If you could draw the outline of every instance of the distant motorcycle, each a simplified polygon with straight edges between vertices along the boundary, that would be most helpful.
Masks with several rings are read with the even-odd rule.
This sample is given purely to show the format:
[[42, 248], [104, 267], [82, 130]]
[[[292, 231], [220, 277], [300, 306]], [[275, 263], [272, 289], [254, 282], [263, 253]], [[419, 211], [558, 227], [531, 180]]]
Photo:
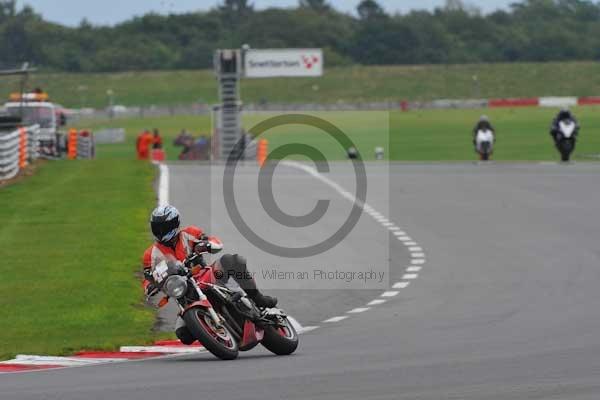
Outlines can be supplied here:
[[554, 136], [555, 145], [557, 149], [561, 155], [561, 160], [564, 162], [569, 162], [571, 155], [575, 148], [578, 131], [578, 127], [575, 121], [571, 119], [563, 120], [558, 122], [558, 130]]
[[475, 151], [479, 154], [482, 161], [488, 161], [493, 152], [495, 137], [493, 131], [488, 129], [481, 129], [477, 131], [475, 138]]
[[[271, 352], [278, 355], [290, 355], [298, 348], [298, 335], [285, 312], [278, 308], [260, 309], [244, 292], [234, 291], [216, 282], [213, 265], [205, 265], [201, 255], [193, 254], [187, 258], [185, 262], [162, 261], [151, 270], [152, 282], [156, 288], [148, 297], [154, 296], [162, 291], [165, 295], [159, 304], [159, 308], [165, 306], [171, 298], [176, 299], [180, 315], [190, 332], [207, 350], [220, 359], [229, 360], [237, 358], [239, 351], [248, 351], [260, 343]], [[205, 245], [199, 244], [200, 248]]]

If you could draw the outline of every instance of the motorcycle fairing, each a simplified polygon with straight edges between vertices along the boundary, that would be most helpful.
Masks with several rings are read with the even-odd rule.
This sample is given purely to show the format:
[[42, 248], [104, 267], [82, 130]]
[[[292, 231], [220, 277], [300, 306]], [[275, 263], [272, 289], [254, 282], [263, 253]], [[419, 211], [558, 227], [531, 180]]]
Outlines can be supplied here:
[[573, 136], [576, 126], [576, 124], [571, 120], [567, 121], [560, 121], [559, 123], [559, 127], [564, 138], [570, 138]]

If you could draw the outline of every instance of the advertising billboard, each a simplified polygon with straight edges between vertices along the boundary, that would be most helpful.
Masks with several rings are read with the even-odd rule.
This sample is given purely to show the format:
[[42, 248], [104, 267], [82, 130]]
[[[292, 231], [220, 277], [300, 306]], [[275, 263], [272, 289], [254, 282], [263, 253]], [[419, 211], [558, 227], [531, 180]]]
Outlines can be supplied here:
[[272, 49], [256, 50], [252, 49], [246, 51], [244, 59], [245, 72], [245, 76], [249, 78], [292, 77], [317, 77], [322, 76], [324, 62], [322, 49]]

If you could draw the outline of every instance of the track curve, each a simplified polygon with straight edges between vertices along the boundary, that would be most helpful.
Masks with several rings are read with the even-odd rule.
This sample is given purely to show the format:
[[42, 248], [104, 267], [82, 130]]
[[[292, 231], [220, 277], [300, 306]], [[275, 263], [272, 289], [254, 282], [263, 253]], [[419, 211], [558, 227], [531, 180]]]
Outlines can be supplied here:
[[[530, 398], [597, 399], [600, 395], [600, 298], [597, 294], [600, 274], [599, 164], [553, 165], [525, 164], [488, 164], [418, 165], [392, 164], [389, 182], [378, 182], [377, 174], [368, 176], [374, 185], [389, 184], [391, 197], [377, 198], [377, 191], [370, 191], [370, 202], [375, 209], [390, 206], [391, 220], [399, 222], [426, 246], [428, 263], [418, 282], [402, 291], [394, 300], [338, 323], [328, 324], [303, 336], [297, 355], [279, 359], [262, 350], [246, 354], [234, 362], [220, 362], [207, 355], [174, 358], [26, 374], [0, 376], [0, 399], [150, 399], [200, 397], [259, 399], [281, 398], [296, 399], [314, 398], [335, 399], [372, 398], [383, 399], [517, 399]], [[326, 317], [363, 304], [378, 294], [377, 290], [296, 290], [279, 292], [283, 304], [304, 323], [316, 324]], [[372, 220], [362, 219], [356, 233], [339, 250], [352, 256], [368, 258], [363, 245], [368, 238], [372, 251], [383, 251], [395, 264], [404, 266], [408, 261], [408, 251]], [[172, 165], [171, 171], [181, 178], [171, 179], [171, 200], [182, 208], [202, 210], [202, 200], [211, 196], [185, 186], [185, 179], [199, 179], [197, 167]], [[299, 192], [316, 189], [308, 176], [295, 176], [288, 179]], [[351, 177], [333, 170], [329, 177], [345, 187]], [[199, 210], [188, 222], [198, 223], [208, 217]], [[295, 206], [296, 191], [289, 194], [290, 208]], [[224, 236], [232, 235], [236, 232], [226, 229]]]

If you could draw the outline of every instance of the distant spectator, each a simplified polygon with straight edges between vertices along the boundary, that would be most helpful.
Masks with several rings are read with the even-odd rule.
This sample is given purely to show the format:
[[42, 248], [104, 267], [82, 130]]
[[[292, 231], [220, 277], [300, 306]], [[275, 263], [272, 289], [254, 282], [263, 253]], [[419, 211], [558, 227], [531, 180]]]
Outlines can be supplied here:
[[192, 140], [193, 142], [193, 136], [188, 133], [186, 129], [182, 129], [179, 135], [174, 139], [173, 144], [176, 146], [182, 146], [191, 145]]
[[145, 131], [138, 136], [136, 144], [138, 156], [138, 159], [143, 160], [149, 160], [150, 150], [154, 142], [154, 137], [150, 131], [146, 129]]
[[155, 149], [162, 149], [163, 145], [162, 136], [161, 138], [160, 133], [158, 129], [156, 128], [154, 128], [153, 133], [153, 139], [152, 148]]
[[137, 137], [136, 140], [136, 150], [137, 158], [140, 159], [141, 159], [141, 152], [143, 133], [145, 132], [140, 132]]

